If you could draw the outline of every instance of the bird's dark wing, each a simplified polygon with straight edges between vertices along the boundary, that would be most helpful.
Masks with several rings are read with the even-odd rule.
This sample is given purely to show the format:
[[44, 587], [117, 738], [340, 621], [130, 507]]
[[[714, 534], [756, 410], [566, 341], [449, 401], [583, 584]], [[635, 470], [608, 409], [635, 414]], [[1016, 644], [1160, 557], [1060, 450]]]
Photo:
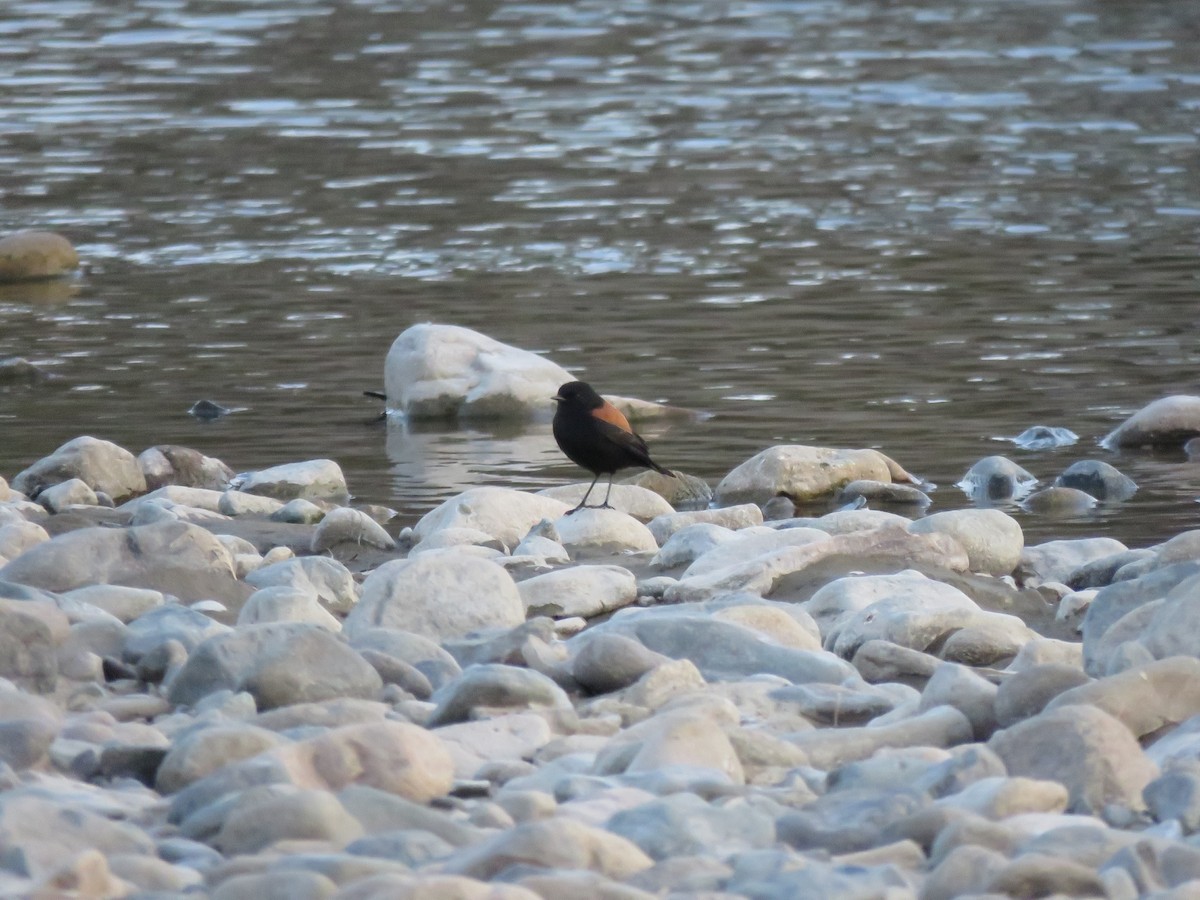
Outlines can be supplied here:
[[610, 422], [597, 418], [596, 423], [599, 435], [604, 439], [624, 449], [632, 459], [642, 466], [667, 474], [671, 474], [656, 463], [651, 459], [645, 441], [638, 435], [630, 430], [626, 430]]

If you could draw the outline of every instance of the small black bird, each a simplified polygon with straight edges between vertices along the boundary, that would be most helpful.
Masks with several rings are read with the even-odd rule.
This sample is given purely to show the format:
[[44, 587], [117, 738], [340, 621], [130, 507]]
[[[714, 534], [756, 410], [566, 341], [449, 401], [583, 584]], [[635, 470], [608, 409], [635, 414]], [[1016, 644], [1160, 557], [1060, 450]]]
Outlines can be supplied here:
[[594, 473], [595, 477], [580, 503], [569, 514], [585, 507], [586, 501], [602, 474], [609, 474], [609, 482], [604, 501], [598, 508], [611, 508], [608, 502], [614, 473], [628, 467], [647, 467], [674, 478], [674, 473], [661, 467], [650, 458], [645, 441], [634, 432], [625, 416], [614, 406], [606, 401], [589, 385], [579, 380], [562, 385], [553, 399], [558, 404], [553, 421], [553, 433], [560, 448], [571, 461]]

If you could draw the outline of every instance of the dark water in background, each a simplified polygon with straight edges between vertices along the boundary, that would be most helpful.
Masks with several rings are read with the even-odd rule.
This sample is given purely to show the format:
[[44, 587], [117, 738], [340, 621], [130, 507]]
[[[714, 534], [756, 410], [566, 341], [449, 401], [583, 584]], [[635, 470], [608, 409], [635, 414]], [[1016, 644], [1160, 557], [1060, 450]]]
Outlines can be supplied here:
[[[934, 510], [965, 504], [954, 484], [978, 457], [1003, 452], [1048, 480], [1078, 458], [1107, 458], [1143, 486], [1134, 501], [1081, 523], [1021, 516], [1028, 540], [1107, 533], [1142, 546], [1197, 522], [1200, 466], [1179, 455], [1108, 455], [1094, 443], [1127, 414], [1167, 392], [1196, 392], [1200, 348], [1200, 3], [1063, 0], [964, 2], [534, 2], [7, 0], [0, 9], [0, 231], [48, 227], [70, 236], [89, 271], [74, 286], [0, 291], [0, 357], [23, 355], [58, 375], [38, 387], [0, 386], [0, 473], [8, 477], [78, 433], [107, 437], [135, 451], [166, 441], [198, 447], [240, 470], [323, 455], [339, 460], [357, 497], [414, 515], [472, 483], [542, 486], [578, 478], [544, 429], [490, 433], [367, 426], [379, 406], [358, 393], [382, 385], [382, 360], [393, 338], [414, 321], [456, 322], [548, 355], [604, 389], [709, 411], [712, 418], [647, 434], [661, 462], [715, 480], [751, 454], [778, 441], [880, 449], [939, 484]], [[1076, 446], [1031, 454], [995, 440], [1036, 424], [1068, 426], [1082, 437]], [[201, 397], [246, 410], [208, 425], [185, 413]]]

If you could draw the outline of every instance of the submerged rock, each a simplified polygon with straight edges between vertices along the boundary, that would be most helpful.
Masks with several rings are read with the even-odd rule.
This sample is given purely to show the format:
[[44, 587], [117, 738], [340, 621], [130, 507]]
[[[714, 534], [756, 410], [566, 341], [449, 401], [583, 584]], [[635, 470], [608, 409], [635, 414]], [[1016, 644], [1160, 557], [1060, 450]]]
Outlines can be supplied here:
[[1036, 425], [1027, 429], [1012, 439], [1013, 443], [1022, 449], [1029, 450], [1041, 450], [1069, 446], [1078, 441], [1078, 435], [1069, 429], [1063, 427]]
[[79, 255], [68, 239], [54, 232], [30, 230], [11, 233], [0, 239], [0, 282], [14, 282], [57, 278], [70, 274], [79, 268]]
[[1031, 494], [1023, 500], [1021, 506], [1028, 511], [1036, 514], [1058, 516], [1080, 516], [1091, 512], [1098, 504], [1097, 499], [1084, 491], [1069, 487], [1053, 486]]
[[511, 576], [500, 566], [487, 560], [447, 551], [443, 553], [423, 555], [413, 559], [388, 562], [372, 572], [363, 583], [361, 599], [345, 620], [346, 634], [354, 636], [376, 627], [397, 628], [438, 640], [461, 637], [479, 629], [512, 627], [525, 621], [525, 605]]
[[974, 502], [982, 504], [995, 501], [1018, 499], [1028, 493], [1037, 482], [1037, 478], [1022, 467], [1002, 456], [988, 456], [972, 465], [958, 485]]
[[1098, 460], [1081, 460], [1071, 465], [1059, 475], [1055, 482], [1056, 486], [1079, 489], [1103, 502], [1118, 502], [1130, 498], [1137, 490], [1136, 483], [1108, 463]]

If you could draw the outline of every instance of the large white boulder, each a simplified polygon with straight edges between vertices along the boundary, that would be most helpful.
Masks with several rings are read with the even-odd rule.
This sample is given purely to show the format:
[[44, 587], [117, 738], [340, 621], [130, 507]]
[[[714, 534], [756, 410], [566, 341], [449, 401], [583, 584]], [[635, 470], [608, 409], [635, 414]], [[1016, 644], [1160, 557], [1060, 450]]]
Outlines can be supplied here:
[[472, 419], [550, 417], [553, 409], [552, 399], [560, 385], [575, 379], [564, 368], [532, 352], [508, 345], [462, 326], [426, 323], [409, 327], [395, 339], [387, 355], [384, 375], [388, 406], [414, 419], [462, 417]]

